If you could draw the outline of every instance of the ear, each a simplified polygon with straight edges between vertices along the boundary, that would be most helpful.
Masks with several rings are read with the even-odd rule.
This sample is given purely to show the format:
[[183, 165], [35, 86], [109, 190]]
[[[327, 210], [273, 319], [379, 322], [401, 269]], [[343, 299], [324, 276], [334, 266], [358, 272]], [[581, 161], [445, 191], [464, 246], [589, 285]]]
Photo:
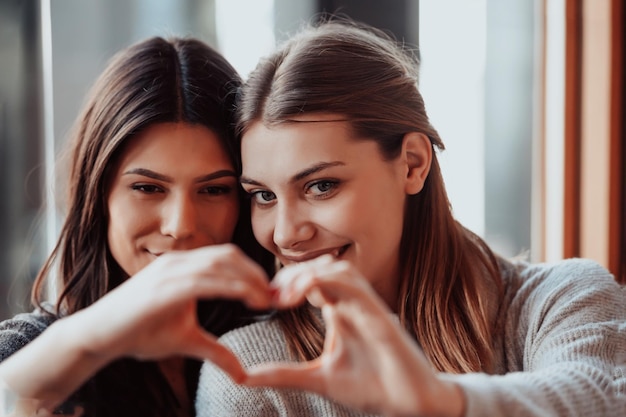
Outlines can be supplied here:
[[429, 138], [424, 134], [416, 132], [410, 132], [404, 135], [402, 153], [403, 160], [406, 162], [406, 175], [405, 192], [411, 195], [419, 193], [423, 188], [426, 179], [430, 170], [433, 150], [432, 145]]

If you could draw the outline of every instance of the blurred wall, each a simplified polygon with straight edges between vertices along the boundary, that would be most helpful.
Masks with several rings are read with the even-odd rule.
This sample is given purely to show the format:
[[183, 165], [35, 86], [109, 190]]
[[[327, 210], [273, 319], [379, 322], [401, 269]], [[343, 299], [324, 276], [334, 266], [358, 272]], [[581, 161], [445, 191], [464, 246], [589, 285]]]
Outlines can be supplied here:
[[42, 167], [42, 151], [41, 70], [40, 12], [38, 0], [1, 0], [0, 6], [0, 237], [0, 319], [22, 310], [28, 306], [30, 283], [39, 267], [44, 249], [40, 211], [42, 203], [42, 186], [44, 175]]
[[521, 0], [487, 0], [487, 35], [485, 71], [485, 108], [483, 117], [485, 128], [485, 239], [507, 257], [530, 250], [531, 234], [531, 187], [532, 147], [534, 131], [534, 111], [533, 104], [536, 98], [534, 87], [535, 49], [535, 5], [533, 1]]

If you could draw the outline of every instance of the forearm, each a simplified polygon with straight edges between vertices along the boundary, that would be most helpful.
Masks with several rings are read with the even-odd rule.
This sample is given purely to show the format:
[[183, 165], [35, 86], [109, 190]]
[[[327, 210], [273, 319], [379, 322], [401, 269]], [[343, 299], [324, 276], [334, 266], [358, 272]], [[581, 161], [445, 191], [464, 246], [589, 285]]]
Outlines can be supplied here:
[[96, 372], [108, 362], [109, 358], [103, 355], [96, 355], [87, 348], [83, 341], [88, 339], [87, 332], [81, 332], [80, 328], [86, 325], [85, 319], [78, 314], [73, 316], [57, 321], [33, 341], [0, 364], [0, 379], [13, 396], [24, 401], [30, 399], [37, 402], [39, 408], [52, 409], [68, 397]]
[[564, 417], [603, 416], [610, 417], [622, 414], [614, 414], [618, 403], [612, 385], [611, 376], [602, 372], [563, 366], [557, 366], [552, 369], [547, 369], [536, 372], [517, 372], [504, 375], [469, 374], [461, 375], [447, 375], [447, 378], [462, 387], [466, 398], [465, 417], [489, 415], [494, 417], [517, 416], [522, 417], [555, 416]]

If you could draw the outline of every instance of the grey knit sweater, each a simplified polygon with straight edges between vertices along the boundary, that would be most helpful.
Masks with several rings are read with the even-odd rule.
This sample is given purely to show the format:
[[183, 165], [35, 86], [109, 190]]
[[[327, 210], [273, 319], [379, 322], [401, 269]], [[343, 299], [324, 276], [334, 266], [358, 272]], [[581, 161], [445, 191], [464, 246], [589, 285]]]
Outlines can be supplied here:
[[38, 310], [28, 313], [19, 314], [10, 319], [0, 322], [0, 362], [1, 362], [41, 334], [54, 320], [53, 317], [41, 314]]
[[[503, 273], [505, 295], [499, 304], [499, 315], [503, 323], [494, 343], [497, 354], [497, 370], [495, 374], [472, 373], [460, 375], [439, 374], [444, 378], [458, 382], [466, 395], [466, 417], [501, 416], [626, 417], [626, 287], [618, 285], [606, 270], [590, 260], [574, 259], [550, 264], [531, 264], [520, 262], [504, 266]], [[301, 391], [237, 386], [218, 368], [208, 362], [203, 365], [196, 401], [198, 417], [235, 416], [363, 416], [367, 414], [355, 411], [314, 394]], [[277, 322], [269, 320], [231, 331], [219, 340], [235, 352], [245, 367], [271, 361], [288, 360], [285, 338]]]

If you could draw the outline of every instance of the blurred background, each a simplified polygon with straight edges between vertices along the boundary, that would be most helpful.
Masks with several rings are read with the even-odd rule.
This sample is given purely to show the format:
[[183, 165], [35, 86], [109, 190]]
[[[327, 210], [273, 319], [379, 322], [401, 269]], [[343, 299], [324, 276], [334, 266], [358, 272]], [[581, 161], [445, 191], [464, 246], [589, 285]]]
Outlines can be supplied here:
[[[56, 179], [64, 177], [55, 163], [90, 85], [116, 51], [148, 36], [184, 35], [198, 37], [220, 50], [245, 78], [258, 59], [305, 22], [322, 12], [341, 13], [389, 31], [408, 45], [418, 49], [421, 60], [420, 86], [431, 119], [448, 148], [439, 156], [454, 213], [463, 224], [487, 240], [496, 251], [508, 257], [527, 252], [533, 260], [551, 260], [577, 253], [564, 251], [562, 226], [550, 231], [551, 220], [562, 225], [564, 176], [563, 112], [566, 104], [565, 81], [566, 9], [569, 0], [93, 0], [0, 0], [0, 236], [0, 320], [30, 308], [29, 288], [37, 272], [54, 245], [63, 216], [63, 186]], [[548, 115], [555, 115], [556, 125], [546, 122]], [[621, 191], [619, 209], [623, 215], [623, 195]], [[556, 136], [556, 146], [550, 145], [550, 137]], [[596, 3], [614, 4], [609, 0], [600, 0]], [[557, 71], [552, 81], [549, 71]], [[551, 202], [553, 191], [559, 198]]]

